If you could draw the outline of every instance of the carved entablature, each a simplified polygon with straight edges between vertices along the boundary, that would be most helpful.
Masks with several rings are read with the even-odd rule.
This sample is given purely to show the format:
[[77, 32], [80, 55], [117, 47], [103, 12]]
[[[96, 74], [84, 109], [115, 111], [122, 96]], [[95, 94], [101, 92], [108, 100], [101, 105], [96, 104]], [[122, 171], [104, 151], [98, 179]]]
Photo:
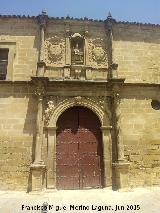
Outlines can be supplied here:
[[105, 120], [104, 123], [107, 119], [103, 117], [107, 114], [109, 119], [110, 115], [111, 117], [110, 112], [108, 109], [108, 102], [107, 97], [101, 96], [91, 97], [77, 96], [73, 97], [57, 96], [49, 96], [46, 100], [46, 108], [44, 114], [44, 120], [45, 126], [49, 126], [52, 122], [51, 123], [51, 119], [54, 119], [56, 123], [56, 119], [58, 119], [59, 113], [61, 113], [68, 108], [74, 106], [82, 106], [90, 108], [91, 110], [97, 114], [102, 121]]
[[106, 41], [102, 38], [98, 38], [94, 39], [89, 39], [88, 43], [89, 57], [89, 61], [91, 65], [91, 66], [100, 67], [104, 67], [108, 68], [108, 59], [106, 49], [106, 44], [105, 46]]
[[60, 38], [58, 35], [54, 35], [56, 36], [48, 37], [45, 41], [45, 45], [44, 43], [45, 49], [45, 54], [44, 58], [47, 66], [51, 66], [60, 65], [64, 64], [65, 58], [65, 40], [64, 38]]

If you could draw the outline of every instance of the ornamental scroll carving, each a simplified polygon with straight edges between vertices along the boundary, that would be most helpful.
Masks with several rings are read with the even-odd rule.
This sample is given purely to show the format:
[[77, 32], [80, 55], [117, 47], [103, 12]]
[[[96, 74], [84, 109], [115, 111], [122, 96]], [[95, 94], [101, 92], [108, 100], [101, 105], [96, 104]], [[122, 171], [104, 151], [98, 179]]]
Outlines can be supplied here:
[[44, 47], [45, 45], [45, 51], [44, 58], [47, 65], [50, 66], [59, 64], [63, 64], [65, 51], [65, 40], [55, 35], [54, 37], [47, 38], [45, 41]]
[[[44, 118], [45, 126], [48, 126], [52, 115], [56, 109], [57, 108], [61, 105], [62, 105], [67, 102], [68, 103], [72, 103], [73, 106], [83, 106], [85, 102], [86, 103], [88, 102], [91, 103], [93, 104], [91, 105], [95, 105], [97, 106], [102, 110], [105, 111], [107, 106], [107, 101], [108, 101], [106, 97], [102, 96], [94, 97], [84, 97], [80, 96], [70, 97], [66, 98], [68, 97], [51, 96], [50, 95], [46, 101], [46, 109], [44, 113]], [[97, 104], [98, 102], [98, 105]]]
[[95, 65], [96, 66], [106, 66], [108, 65], [108, 61], [105, 44], [106, 40], [105, 42], [104, 39], [100, 38], [95, 38], [97, 39], [90, 39], [88, 44], [89, 46], [89, 61]]

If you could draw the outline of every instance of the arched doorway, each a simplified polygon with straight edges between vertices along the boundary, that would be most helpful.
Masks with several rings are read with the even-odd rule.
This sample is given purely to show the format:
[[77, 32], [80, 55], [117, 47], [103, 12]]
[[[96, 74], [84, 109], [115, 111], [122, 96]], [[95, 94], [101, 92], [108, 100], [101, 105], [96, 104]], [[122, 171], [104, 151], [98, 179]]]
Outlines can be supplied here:
[[92, 111], [87, 108], [79, 106], [75, 106], [68, 109], [60, 116], [57, 122], [56, 141], [56, 189], [78, 189], [97, 188], [101, 188], [103, 185], [103, 165], [102, 152], [103, 154], [102, 145], [102, 141], [101, 124], [98, 118]]

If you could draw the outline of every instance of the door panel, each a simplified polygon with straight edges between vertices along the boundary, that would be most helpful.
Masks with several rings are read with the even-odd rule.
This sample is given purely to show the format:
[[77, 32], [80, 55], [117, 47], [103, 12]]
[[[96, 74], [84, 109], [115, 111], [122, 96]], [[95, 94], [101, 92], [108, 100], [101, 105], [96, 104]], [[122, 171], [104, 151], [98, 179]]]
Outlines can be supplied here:
[[101, 178], [103, 168], [102, 157], [102, 143], [101, 136], [100, 123], [98, 119], [93, 112], [88, 109], [81, 107], [72, 107], [64, 112], [60, 117], [57, 123], [58, 128], [57, 129], [56, 159], [56, 184], [58, 189], [78, 189], [93, 188], [102, 187]]
[[58, 176], [56, 180], [56, 185], [57, 189], [79, 189], [79, 184], [80, 186], [79, 181], [79, 176], [75, 177], [69, 177], [71, 176], [67, 177], [69, 176], [62, 177]]

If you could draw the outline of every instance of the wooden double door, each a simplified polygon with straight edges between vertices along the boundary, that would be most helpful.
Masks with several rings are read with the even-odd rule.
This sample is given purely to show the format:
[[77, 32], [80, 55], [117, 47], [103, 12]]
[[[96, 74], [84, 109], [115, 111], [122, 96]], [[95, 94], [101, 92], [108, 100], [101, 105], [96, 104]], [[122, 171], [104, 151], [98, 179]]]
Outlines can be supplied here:
[[102, 187], [103, 183], [102, 177], [103, 175], [103, 170], [102, 147], [102, 139], [100, 126], [100, 122], [96, 115], [90, 110], [86, 108], [82, 107], [72, 107], [64, 112], [60, 117], [57, 122], [56, 149], [56, 189], [77, 189], [98, 188]]

